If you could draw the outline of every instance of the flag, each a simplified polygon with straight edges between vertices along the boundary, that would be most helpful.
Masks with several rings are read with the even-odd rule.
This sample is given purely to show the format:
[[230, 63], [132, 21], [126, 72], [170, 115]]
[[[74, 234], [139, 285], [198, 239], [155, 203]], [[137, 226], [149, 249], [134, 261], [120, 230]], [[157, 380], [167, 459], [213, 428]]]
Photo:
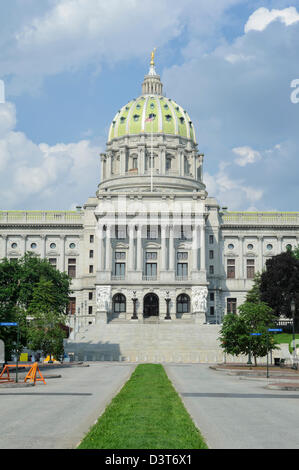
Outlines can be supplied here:
[[155, 114], [150, 114], [149, 117], [144, 121], [146, 122], [150, 122], [154, 120], [155, 118]]

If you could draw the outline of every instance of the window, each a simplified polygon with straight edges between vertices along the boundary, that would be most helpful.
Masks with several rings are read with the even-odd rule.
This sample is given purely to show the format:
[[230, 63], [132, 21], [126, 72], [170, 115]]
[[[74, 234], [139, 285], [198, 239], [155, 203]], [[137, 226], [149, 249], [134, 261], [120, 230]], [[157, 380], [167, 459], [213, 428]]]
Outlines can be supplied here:
[[71, 249], [75, 249], [76, 247], [75, 243], [70, 243], [69, 248]]
[[188, 263], [177, 263], [177, 276], [183, 277], [186, 278], [188, 277]]
[[267, 246], [267, 250], [271, 251], [273, 249], [273, 245], [272, 244], [268, 244]]
[[179, 119], [181, 124], [184, 124], [184, 117], [180, 117]]
[[214, 315], [215, 311], [215, 307], [213, 306], [211, 306], [210, 309], [210, 315]]
[[252, 244], [248, 244], [247, 247], [248, 250], [253, 250], [253, 245]]
[[94, 235], [90, 235], [90, 243], [94, 243]]
[[94, 252], [95, 251], [91, 250], [89, 252], [89, 258], [93, 258], [94, 256]]
[[76, 259], [68, 259], [68, 274], [71, 278], [75, 278], [76, 276]]
[[247, 259], [247, 278], [249, 279], [253, 279], [255, 274], [255, 260], [253, 259]]
[[214, 274], [214, 267], [215, 266], [211, 265], [209, 267], [209, 274], [212, 275]]
[[56, 268], [57, 263], [57, 259], [55, 258], [49, 258], [49, 260], [48, 260], [51, 265], [55, 268]]
[[126, 226], [118, 226], [117, 224], [116, 229], [116, 238], [119, 239], [125, 239], [126, 237]]
[[214, 302], [215, 294], [214, 293], [210, 293], [210, 301], [213, 302]]
[[122, 260], [126, 259], [126, 253], [124, 252], [115, 252], [115, 259], [118, 260]]
[[214, 259], [214, 251], [213, 250], [209, 250], [209, 259]]
[[190, 311], [190, 297], [186, 294], [182, 294], [177, 297], [176, 306], [177, 313], [189, 313]]
[[115, 263], [115, 276], [121, 277], [124, 278], [125, 274], [125, 263]]
[[235, 259], [228, 259], [227, 262], [227, 278], [231, 279], [235, 279]]
[[89, 268], [89, 272], [91, 275], [94, 271], [94, 269], [93, 265], [90, 265]]
[[166, 160], [166, 170], [170, 170], [172, 165], [172, 159], [169, 157], [167, 157]]
[[166, 121], [171, 121], [172, 117], [172, 116], [168, 114], [166, 115], [165, 116]]
[[292, 245], [291, 244], [287, 244], [286, 247], [287, 251], [292, 250]]
[[228, 247], [229, 250], [233, 250], [234, 249], [234, 245], [233, 244], [229, 244]]
[[188, 258], [188, 253], [186, 252], [178, 252], [177, 255], [177, 259], [180, 260], [187, 260]]
[[146, 263], [146, 271], [145, 275], [151, 277], [156, 277], [157, 275], [157, 263]]
[[146, 260], [157, 260], [157, 252], [147, 252], [146, 255]]
[[132, 167], [133, 169], [137, 169], [138, 167], [138, 158], [136, 157], [134, 157], [132, 163]]
[[122, 294], [116, 294], [113, 298], [112, 302], [113, 304], [113, 309], [114, 313], [117, 313], [126, 312], [126, 297]]
[[93, 307], [91, 305], [90, 307], [89, 305], [88, 310], [89, 315], [92, 315], [93, 311]]
[[51, 243], [50, 246], [51, 249], [55, 249], [56, 248], [56, 244], [55, 243]]
[[209, 244], [213, 244], [214, 242], [214, 236], [213, 235], [209, 235]]
[[35, 243], [31, 243], [31, 247], [32, 249], [36, 249], [37, 248], [37, 244]]
[[74, 297], [70, 298], [69, 299], [69, 304], [67, 310], [67, 314], [71, 315], [75, 315], [76, 311], [76, 298]]
[[89, 292], [89, 300], [93, 300], [93, 292]]
[[228, 313], [236, 314], [237, 312], [237, 299], [235, 298], [227, 298], [227, 313], [230, 314]]
[[147, 239], [157, 239], [158, 237], [158, 227], [156, 226], [147, 226]]
[[16, 244], [18, 243], [12, 243], [11, 246], [13, 249], [16, 249], [18, 245]]
[[136, 113], [133, 117], [134, 121], [138, 121], [140, 116], [137, 114]]

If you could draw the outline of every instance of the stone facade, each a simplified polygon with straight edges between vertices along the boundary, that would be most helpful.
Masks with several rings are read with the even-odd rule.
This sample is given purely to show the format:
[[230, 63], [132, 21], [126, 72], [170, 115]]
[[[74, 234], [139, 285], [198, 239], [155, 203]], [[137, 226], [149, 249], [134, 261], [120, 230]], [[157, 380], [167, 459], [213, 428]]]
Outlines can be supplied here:
[[[75, 211], [0, 211], [0, 257], [16, 258], [29, 251], [49, 260], [57, 269], [68, 272], [73, 278], [69, 316], [73, 340], [87, 328], [91, 336], [96, 334], [98, 324], [136, 324], [147, 329], [150, 320], [168, 325], [181, 325], [186, 334], [186, 343], [192, 327], [199, 330], [203, 324], [220, 323], [227, 312], [235, 311], [244, 300], [255, 273], [262, 270], [268, 258], [298, 244], [299, 230], [299, 213], [230, 212], [221, 208], [216, 200], [207, 194], [203, 179], [203, 155], [199, 152], [190, 118], [182, 108], [162, 95], [162, 84], [152, 65], [143, 83], [143, 93], [134, 106], [143, 98], [146, 102], [140, 115], [142, 131], [121, 134], [122, 113], [114, 120], [115, 132], [109, 135], [106, 152], [101, 155], [101, 180], [96, 195]], [[146, 120], [160, 119], [158, 132], [148, 132]], [[165, 130], [172, 118], [173, 125], [168, 134]], [[163, 106], [170, 110], [168, 114], [162, 113]], [[106, 332], [109, 340], [109, 328]]]

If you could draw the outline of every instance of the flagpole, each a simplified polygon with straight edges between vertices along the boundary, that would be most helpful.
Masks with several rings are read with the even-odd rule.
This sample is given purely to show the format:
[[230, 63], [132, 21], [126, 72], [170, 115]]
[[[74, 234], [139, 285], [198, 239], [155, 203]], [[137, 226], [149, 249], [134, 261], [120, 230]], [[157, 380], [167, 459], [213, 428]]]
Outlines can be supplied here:
[[153, 119], [152, 117], [151, 134], [151, 192], [153, 192]]

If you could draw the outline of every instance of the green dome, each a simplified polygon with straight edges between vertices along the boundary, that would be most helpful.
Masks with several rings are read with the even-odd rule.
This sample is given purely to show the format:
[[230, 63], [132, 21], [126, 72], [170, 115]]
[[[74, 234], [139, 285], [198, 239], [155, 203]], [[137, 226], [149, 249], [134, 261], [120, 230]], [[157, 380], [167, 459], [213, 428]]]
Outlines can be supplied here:
[[[185, 110], [174, 101], [163, 96], [155, 95], [143, 95], [138, 98], [131, 101], [120, 110], [116, 115], [111, 124], [109, 132], [108, 141], [128, 135], [133, 135], [145, 133], [162, 133], [168, 135], [177, 135], [191, 140], [196, 144], [195, 132], [193, 124], [189, 116]], [[154, 120], [149, 120], [152, 116]]]

